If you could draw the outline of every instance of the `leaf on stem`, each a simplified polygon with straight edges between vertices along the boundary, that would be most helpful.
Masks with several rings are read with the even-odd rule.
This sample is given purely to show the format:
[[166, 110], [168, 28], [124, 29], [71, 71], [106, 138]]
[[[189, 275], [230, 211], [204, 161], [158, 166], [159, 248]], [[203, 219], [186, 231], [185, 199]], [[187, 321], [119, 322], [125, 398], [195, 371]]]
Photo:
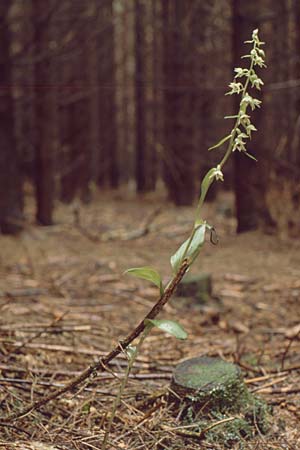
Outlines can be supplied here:
[[218, 143], [214, 145], [207, 149], [210, 151], [221, 146], [231, 138], [231, 134], [228, 135], [221, 139]]
[[187, 334], [183, 327], [181, 325], [174, 321], [163, 319], [165, 320], [158, 320], [146, 319], [145, 321], [145, 325], [148, 326], [156, 327], [168, 334], [169, 334], [177, 338], [177, 339], [184, 340], [187, 338]]
[[214, 179], [215, 168], [213, 166], [213, 168], [209, 170], [203, 179], [201, 185], [201, 194], [199, 202], [202, 205], [206, 196], [208, 190], [211, 184], [213, 183]]
[[144, 279], [151, 282], [155, 285], [160, 289], [160, 293], [162, 296], [163, 292], [163, 289], [161, 277], [158, 272], [150, 267], [145, 266], [145, 267], [136, 268], [132, 268], [125, 271], [124, 274], [127, 274], [135, 276], [139, 278]]
[[244, 151], [245, 155], [248, 156], [248, 157], [256, 162], [257, 162], [257, 159], [251, 154], [246, 151]]
[[206, 224], [202, 224], [196, 228], [192, 241], [190, 236], [179, 248], [176, 252], [171, 258], [170, 262], [174, 273], [177, 273], [184, 257], [193, 262], [198, 255], [202, 246], [203, 246], [205, 240]]

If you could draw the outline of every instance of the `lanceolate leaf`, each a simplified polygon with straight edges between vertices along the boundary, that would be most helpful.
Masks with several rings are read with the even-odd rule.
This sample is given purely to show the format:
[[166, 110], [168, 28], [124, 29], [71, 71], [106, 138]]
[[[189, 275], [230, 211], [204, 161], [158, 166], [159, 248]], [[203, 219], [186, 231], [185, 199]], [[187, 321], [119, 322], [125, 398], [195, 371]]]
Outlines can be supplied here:
[[218, 143], [208, 149], [210, 151], [216, 148], [220, 147], [231, 138], [231, 134], [228, 135], [220, 140]]
[[227, 115], [229, 116], [225, 116], [224, 119], [234, 119], [239, 117], [239, 115]]
[[211, 184], [213, 183], [214, 179], [215, 168], [211, 168], [206, 174], [201, 184], [201, 194], [199, 202], [202, 205], [206, 196], [208, 190]]
[[257, 162], [257, 159], [251, 154], [246, 151], [244, 153], [251, 159]]
[[132, 275], [142, 279], [148, 280], [149, 281], [156, 285], [160, 290], [161, 295], [163, 293], [162, 282], [161, 278], [158, 272], [155, 270], [149, 267], [141, 267], [139, 268], [131, 268], [124, 272], [126, 274]]
[[170, 262], [174, 272], [176, 274], [184, 257], [188, 258], [192, 262], [198, 255], [203, 244], [205, 240], [206, 224], [201, 224], [203, 225], [198, 226], [194, 234], [192, 241], [190, 243], [190, 237], [181, 245], [177, 251], [171, 258]]
[[156, 327], [165, 332], [179, 339], [183, 340], [187, 338], [187, 334], [186, 332], [181, 325], [174, 321], [168, 320], [156, 320], [146, 319], [145, 322], [145, 326], [150, 325], [154, 327]]

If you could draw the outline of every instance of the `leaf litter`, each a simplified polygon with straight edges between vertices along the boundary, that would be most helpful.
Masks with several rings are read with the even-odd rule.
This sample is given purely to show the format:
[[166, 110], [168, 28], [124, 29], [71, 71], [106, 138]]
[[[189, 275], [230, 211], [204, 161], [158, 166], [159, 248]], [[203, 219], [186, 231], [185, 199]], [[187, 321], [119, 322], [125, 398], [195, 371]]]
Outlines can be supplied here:
[[[92, 204], [80, 206], [80, 231], [70, 209], [59, 207], [55, 227], [38, 228], [33, 226], [17, 239], [1, 235], [0, 284], [1, 321], [0, 326], [0, 379], [1, 417], [6, 416], [68, 381], [109, 350], [132, 329], [155, 302], [156, 290], [147, 281], [121, 276], [128, 267], [154, 266], [165, 280], [170, 274], [169, 258], [179, 246], [193, 219], [193, 208], [175, 208], [167, 204], [156, 214], [158, 203], [163, 205], [162, 199], [149, 196], [137, 200], [114, 198], [113, 194], [107, 193]], [[167, 394], [173, 368], [183, 359], [201, 355], [220, 356], [241, 366], [247, 385], [273, 407], [272, 426], [268, 436], [256, 436], [256, 441], [243, 443], [245, 449], [296, 449], [300, 447], [300, 391], [299, 387], [300, 361], [299, 314], [300, 242], [285, 240], [258, 231], [235, 237], [234, 219], [215, 215], [215, 204], [209, 204], [203, 211], [218, 231], [220, 242], [217, 248], [206, 244], [194, 269], [212, 273], [214, 298], [207, 305], [199, 305], [192, 299], [174, 298], [166, 308], [161, 318], [179, 321], [188, 333], [188, 339], [181, 342], [154, 329], [137, 360], [112, 428], [109, 449], [197, 449], [200, 444], [184, 431], [168, 405]], [[39, 411], [0, 429], [0, 447], [10, 449], [81, 449], [100, 448], [114, 399], [127, 364], [126, 354], [115, 359], [106, 372], [97, 374], [78, 390], [47, 404]], [[154, 218], [144, 234], [139, 225], [145, 217]], [[201, 443], [202, 448], [213, 448], [204, 439]], [[114, 224], [123, 224], [120, 235]], [[104, 229], [107, 237], [100, 240]], [[224, 448], [215, 443], [213, 449]]]

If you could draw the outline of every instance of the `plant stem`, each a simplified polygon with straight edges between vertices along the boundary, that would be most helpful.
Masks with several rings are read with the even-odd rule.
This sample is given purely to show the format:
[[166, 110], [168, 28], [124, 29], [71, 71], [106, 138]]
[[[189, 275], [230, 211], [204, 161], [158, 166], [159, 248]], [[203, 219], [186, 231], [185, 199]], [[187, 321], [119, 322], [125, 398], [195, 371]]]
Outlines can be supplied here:
[[128, 381], [129, 376], [136, 359], [141, 349], [141, 346], [151, 330], [152, 327], [148, 325], [144, 330], [136, 347], [133, 353], [130, 357], [129, 360], [124, 377], [120, 385], [119, 389], [118, 394], [114, 402], [111, 414], [106, 432], [102, 443], [101, 450], [106, 450], [108, 440], [112, 424], [116, 414], [116, 412], [121, 402], [121, 399]]
[[[239, 113], [234, 126], [234, 127], [232, 131], [230, 141], [229, 141], [227, 149], [224, 156], [219, 165], [220, 165], [221, 169], [222, 169], [224, 165], [227, 161], [232, 151], [233, 143], [236, 136], [237, 129], [239, 124]], [[240, 104], [239, 112], [240, 112], [241, 108], [241, 105], [247, 91], [248, 85], [249, 87], [250, 77], [251, 72], [253, 69], [254, 63], [252, 60], [250, 66], [249, 71], [249, 75], [246, 80], [245, 84], [243, 88], [242, 93]], [[256, 49], [256, 45], [254, 45], [254, 49]]]
[[[244, 86], [242, 92], [238, 116], [236, 120], [233, 128], [231, 133], [231, 137], [229, 141], [227, 149], [224, 156], [219, 164], [220, 168], [222, 169], [224, 165], [227, 161], [231, 153], [232, 153], [233, 143], [236, 136], [237, 130], [239, 123], [239, 117], [241, 109], [241, 105], [244, 98], [245, 97], [250, 80], [250, 75], [253, 69], [254, 63], [252, 60], [249, 69], [249, 75], [248, 75]], [[197, 222], [208, 191], [211, 186], [215, 180], [213, 180], [204, 194], [200, 196], [196, 209], [195, 220], [192, 231], [185, 250], [183, 255], [182, 260], [185, 258], [193, 240], [197, 227]], [[256, 49], [256, 43], [253, 48]]]

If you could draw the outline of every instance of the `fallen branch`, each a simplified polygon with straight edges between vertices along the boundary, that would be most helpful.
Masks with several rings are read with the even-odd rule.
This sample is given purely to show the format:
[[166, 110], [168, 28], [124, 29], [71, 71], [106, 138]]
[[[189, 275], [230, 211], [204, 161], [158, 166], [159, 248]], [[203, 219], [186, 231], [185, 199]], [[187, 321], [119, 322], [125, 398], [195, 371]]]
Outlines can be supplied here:
[[74, 389], [86, 380], [91, 377], [97, 376], [97, 372], [101, 372], [105, 371], [107, 366], [111, 361], [131, 344], [145, 329], [145, 319], [153, 319], [158, 315], [174, 293], [177, 287], [187, 271], [189, 267], [189, 262], [185, 259], [181, 264], [176, 274], [171, 281], [169, 285], [150, 311], [127, 337], [116, 345], [113, 350], [93, 364], [88, 367], [76, 377], [64, 386], [44, 397], [42, 399], [32, 403], [20, 411], [16, 413], [0, 419], [2, 425], [12, 422], [26, 416], [32, 412], [37, 410], [51, 401]]
[[6, 291], [4, 291], [0, 290], [0, 297], [7, 297], [11, 298], [20, 297], [25, 297], [38, 296], [47, 295], [49, 294], [48, 290], [39, 288], [20, 288], [18, 289], [14, 289]]
[[158, 207], [149, 214], [139, 228], [129, 231], [117, 230], [113, 231], [109, 231], [99, 236], [92, 234], [89, 230], [82, 226], [80, 218], [80, 210], [76, 207], [73, 212], [74, 216], [74, 224], [80, 233], [85, 237], [92, 242], [104, 242], [120, 240], [121, 241], [125, 241], [138, 239], [145, 236], [149, 234], [152, 223], [161, 212], [162, 208]]
[[17, 345], [17, 348], [12, 349], [7, 352], [5, 356], [4, 361], [7, 361], [10, 356], [18, 354], [25, 347], [34, 340], [41, 336], [42, 335], [63, 319], [63, 317], [68, 313], [66, 312], [62, 313], [59, 317], [54, 319], [51, 323], [43, 328], [32, 336], [26, 340]]

